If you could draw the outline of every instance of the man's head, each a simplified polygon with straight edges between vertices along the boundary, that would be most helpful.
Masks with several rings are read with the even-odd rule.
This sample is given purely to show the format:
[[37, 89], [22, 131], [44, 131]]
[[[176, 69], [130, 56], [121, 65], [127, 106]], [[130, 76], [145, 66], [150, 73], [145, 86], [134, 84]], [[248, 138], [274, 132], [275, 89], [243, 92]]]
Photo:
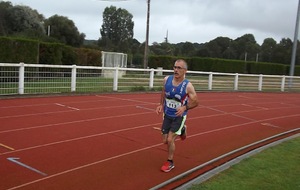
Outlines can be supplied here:
[[177, 60], [176, 60], [173, 67], [174, 71], [175, 78], [179, 78], [183, 77], [184, 78], [187, 71], [187, 64], [183, 59], [179, 59]]

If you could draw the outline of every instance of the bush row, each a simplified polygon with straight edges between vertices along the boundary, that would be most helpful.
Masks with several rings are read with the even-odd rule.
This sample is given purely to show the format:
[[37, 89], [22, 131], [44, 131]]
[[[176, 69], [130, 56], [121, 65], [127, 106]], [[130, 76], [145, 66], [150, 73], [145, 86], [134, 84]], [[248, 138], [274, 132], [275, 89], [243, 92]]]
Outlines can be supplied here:
[[[63, 44], [42, 42], [34, 40], [0, 37], [0, 62], [5, 63], [16, 63], [20, 62], [29, 63], [35, 63], [59, 65], [70, 65], [101, 66], [101, 51], [92, 49], [80, 48], [74, 48]], [[274, 63], [252, 62], [247, 62], [239, 60], [232, 60], [212, 58], [192, 57], [157, 56], [151, 55], [153, 56], [149, 56], [148, 63], [149, 68], [156, 68], [161, 67], [165, 69], [171, 69], [176, 59], [182, 58], [187, 61], [189, 70], [199, 71], [214, 72], [233, 73], [256, 74], [285, 75], [289, 75], [290, 66], [282, 64]], [[135, 55], [131, 58], [136, 62], [143, 63], [143, 56], [139, 55]], [[295, 66], [294, 75], [300, 76], [300, 66]]]
[[91, 49], [79, 48], [75, 48], [58, 43], [49, 43], [32, 40], [14, 38], [0, 37], [0, 62], [5, 63], [17, 63], [22, 62], [30, 64], [40, 63], [40, 64], [63, 65], [80, 65], [101, 66], [101, 51]]
[[[290, 65], [280, 64], [276, 63], [254, 62], [247, 62], [239, 60], [232, 60], [212, 58], [206, 58], [198, 57], [186, 58], [182, 57], [187, 61], [189, 70], [197, 71], [214, 72], [230, 73], [253, 74], [279, 75], [289, 75], [290, 69]], [[149, 67], [152, 68], [162, 67], [165, 69], [172, 69], [175, 60], [180, 57], [162, 56], [149, 56]], [[296, 64], [294, 71], [294, 75], [300, 76], [300, 66]]]

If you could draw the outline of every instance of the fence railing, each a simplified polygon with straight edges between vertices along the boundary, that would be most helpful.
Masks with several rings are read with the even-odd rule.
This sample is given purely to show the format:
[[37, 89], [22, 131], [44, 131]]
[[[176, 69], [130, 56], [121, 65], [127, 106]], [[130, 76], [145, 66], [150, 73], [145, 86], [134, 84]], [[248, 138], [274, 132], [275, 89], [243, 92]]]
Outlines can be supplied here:
[[[152, 69], [122, 68], [102, 67], [79, 66], [73, 65], [58, 65], [28, 64], [20, 63], [16, 64], [10, 63], [0, 63], [0, 95], [33, 94], [62, 93], [76, 92], [81, 93], [119, 92], [142, 91], [154, 91], [161, 90], [164, 76], [172, 74], [174, 70]], [[261, 91], [284, 92], [300, 92], [300, 77], [283, 76], [275, 75], [262, 75], [231, 73], [201, 72], [199, 71], [188, 71], [187, 77], [193, 84], [197, 91]]]

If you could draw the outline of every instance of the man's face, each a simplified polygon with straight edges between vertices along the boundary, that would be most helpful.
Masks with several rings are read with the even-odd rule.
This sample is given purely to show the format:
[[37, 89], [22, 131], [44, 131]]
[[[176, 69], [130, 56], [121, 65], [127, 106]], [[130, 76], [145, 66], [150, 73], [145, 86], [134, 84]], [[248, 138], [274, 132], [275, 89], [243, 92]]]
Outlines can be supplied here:
[[180, 78], [184, 76], [187, 70], [184, 63], [182, 62], [176, 62], [173, 67], [174, 71], [175, 78]]

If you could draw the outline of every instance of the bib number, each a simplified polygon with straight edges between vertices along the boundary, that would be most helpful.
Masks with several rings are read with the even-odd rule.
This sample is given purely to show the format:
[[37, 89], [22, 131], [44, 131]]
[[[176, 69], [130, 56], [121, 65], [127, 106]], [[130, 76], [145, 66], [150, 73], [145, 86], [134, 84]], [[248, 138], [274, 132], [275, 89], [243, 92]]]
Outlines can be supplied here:
[[181, 102], [176, 101], [171, 99], [166, 99], [166, 106], [169, 108], [176, 109], [181, 106]]

